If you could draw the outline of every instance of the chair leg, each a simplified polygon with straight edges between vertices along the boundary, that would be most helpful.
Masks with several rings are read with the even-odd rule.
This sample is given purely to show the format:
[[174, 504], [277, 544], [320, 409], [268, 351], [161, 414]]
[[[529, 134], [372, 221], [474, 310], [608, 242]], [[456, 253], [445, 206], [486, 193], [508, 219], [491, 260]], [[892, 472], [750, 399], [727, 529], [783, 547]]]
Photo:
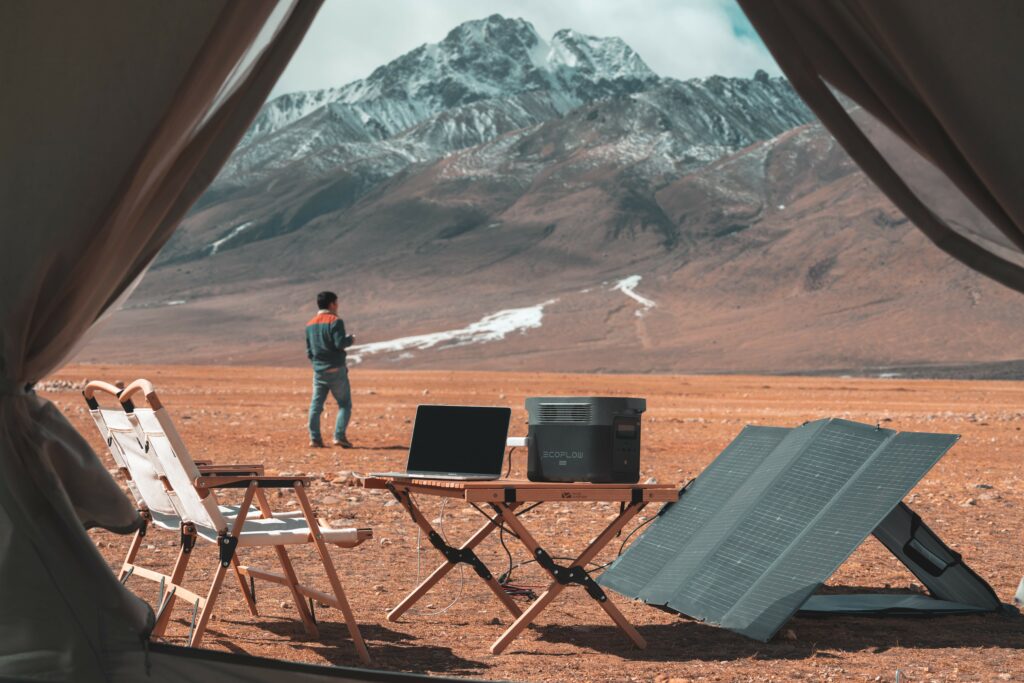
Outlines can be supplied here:
[[295, 606], [298, 612], [305, 631], [311, 638], [319, 638], [319, 629], [307, 605], [303, 596], [298, 590], [299, 580], [284, 546], [274, 546], [282, 571], [288, 582], [288, 587], [292, 595]]
[[319, 524], [306, 494], [303, 486], [299, 485], [294, 488], [312, 533], [313, 541], [320, 556], [333, 591], [344, 617], [348, 631], [356, 648], [360, 660], [365, 664], [370, 664], [369, 654], [355, 618], [344, 592], [328, 549], [319, 530]]
[[211, 616], [228, 567], [231, 563], [218, 562], [217, 566], [205, 603], [202, 607], [196, 624], [189, 643], [189, 647], [198, 647], [201, 642], [209, 620]]
[[[194, 532], [183, 531], [179, 552], [170, 577], [170, 585], [180, 585], [184, 576], [194, 545], [195, 539]], [[153, 637], [161, 637], [167, 628], [176, 598], [173, 591], [164, 597], [164, 603], [158, 606], [159, 617], [152, 632]]]
[[118, 580], [123, 581], [128, 570], [128, 565], [134, 564], [135, 559], [141, 546], [146, 530], [145, 520], [142, 527], [136, 531], [133, 537], [121, 569], [118, 574]]
[[254, 596], [251, 591], [249, 585], [239, 569], [239, 561], [236, 553], [232, 558], [231, 562], [242, 593], [248, 607], [249, 611], [252, 616], [259, 616]]
[[[298, 590], [298, 580], [292, 564], [284, 546], [274, 546], [282, 572], [287, 579], [290, 592], [306, 633], [313, 638], [319, 637], [319, 630], [308, 607], [302, 595]], [[261, 489], [255, 489], [255, 497], [263, 518], [271, 518], [273, 513], [265, 494]]]
[[256, 491], [256, 483], [250, 483], [243, 497], [239, 512], [232, 525], [231, 530], [218, 536], [217, 541], [219, 560], [208, 594], [191, 637], [189, 645], [196, 648], [201, 641], [216, 603], [216, 599], [229, 566], [232, 566], [240, 536], [243, 529], [246, 516]]

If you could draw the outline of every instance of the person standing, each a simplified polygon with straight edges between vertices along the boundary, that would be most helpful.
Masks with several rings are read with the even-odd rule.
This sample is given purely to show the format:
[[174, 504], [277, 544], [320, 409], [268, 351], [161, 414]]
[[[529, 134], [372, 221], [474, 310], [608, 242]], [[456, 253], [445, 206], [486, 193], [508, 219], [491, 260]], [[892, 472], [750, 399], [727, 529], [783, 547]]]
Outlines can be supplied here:
[[352, 448], [353, 444], [348, 439], [346, 433], [352, 410], [351, 389], [346, 364], [346, 349], [354, 343], [354, 337], [346, 334], [344, 323], [338, 316], [338, 297], [334, 292], [324, 291], [317, 295], [318, 312], [316, 316], [308, 322], [305, 329], [307, 354], [314, 370], [312, 398], [309, 411], [309, 434], [311, 447], [325, 447], [320, 430], [320, 419], [327, 396], [331, 394], [337, 402], [339, 409], [334, 429], [333, 444], [345, 448]]

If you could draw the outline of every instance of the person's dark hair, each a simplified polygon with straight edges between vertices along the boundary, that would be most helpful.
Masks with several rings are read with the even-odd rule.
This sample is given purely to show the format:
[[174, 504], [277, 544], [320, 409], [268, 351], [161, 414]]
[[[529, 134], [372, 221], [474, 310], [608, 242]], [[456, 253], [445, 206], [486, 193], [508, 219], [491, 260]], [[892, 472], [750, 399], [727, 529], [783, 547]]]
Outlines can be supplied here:
[[328, 308], [332, 304], [338, 300], [338, 296], [334, 292], [328, 291], [323, 291], [317, 294], [317, 304], [319, 309], [324, 310]]

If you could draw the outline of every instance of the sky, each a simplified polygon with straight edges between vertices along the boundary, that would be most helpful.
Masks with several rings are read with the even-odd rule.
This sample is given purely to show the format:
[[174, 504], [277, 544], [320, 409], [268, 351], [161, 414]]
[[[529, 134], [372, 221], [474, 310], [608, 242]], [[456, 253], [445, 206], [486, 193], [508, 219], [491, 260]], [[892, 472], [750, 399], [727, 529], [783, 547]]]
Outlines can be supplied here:
[[509, 17], [520, 17], [531, 22], [546, 41], [559, 29], [570, 28], [592, 35], [622, 37], [657, 74], [682, 79], [715, 75], [751, 77], [758, 68], [776, 76], [780, 71], [734, 0], [375, 0], [369, 3], [352, 0], [327, 0], [272, 94], [339, 86], [369, 75], [375, 68], [424, 43], [439, 42], [457, 24], [497, 13]]

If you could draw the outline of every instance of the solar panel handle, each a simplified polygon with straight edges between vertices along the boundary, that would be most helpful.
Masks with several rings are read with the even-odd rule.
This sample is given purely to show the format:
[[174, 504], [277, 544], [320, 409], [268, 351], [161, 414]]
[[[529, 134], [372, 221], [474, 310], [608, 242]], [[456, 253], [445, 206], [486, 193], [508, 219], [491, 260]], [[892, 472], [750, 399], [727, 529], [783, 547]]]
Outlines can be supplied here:
[[948, 568], [949, 564], [936, 554], [931, 552], [915, 539], [912, 539], [904, 545], [903, 550], [907, 557], [913, 561], [929, 574], [938, 577]]

